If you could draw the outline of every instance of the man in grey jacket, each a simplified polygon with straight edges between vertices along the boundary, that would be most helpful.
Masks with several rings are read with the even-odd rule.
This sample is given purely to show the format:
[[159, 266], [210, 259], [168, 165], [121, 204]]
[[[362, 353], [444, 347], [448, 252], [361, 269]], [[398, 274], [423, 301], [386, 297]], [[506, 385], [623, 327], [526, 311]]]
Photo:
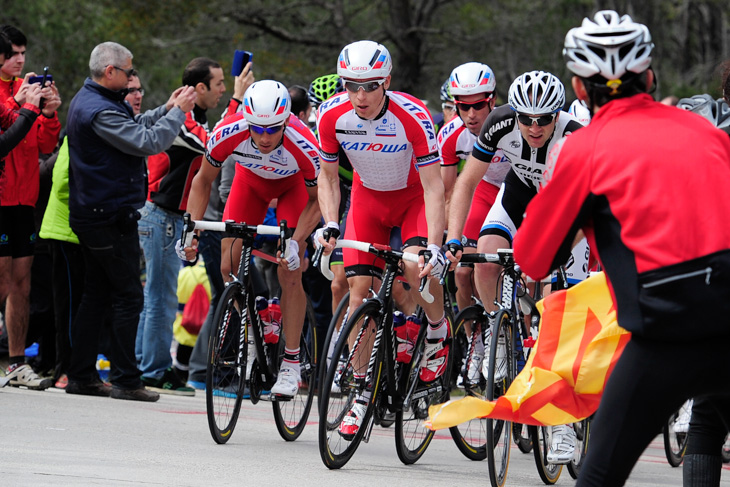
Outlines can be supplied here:
[[[137, 116], [125, 101], [129, 79], [135, 72], [132, 66], [132, 52], [117, 43], [106, 42], [96, 46], [91, 54], [89, 64], [91, 74], [70, 104], [67, 127], [70, 156], [69, 180], [70, 196], [69, 203], [71, 228], [79, 237], [86, 266], [86, 278], [82, 300], [71, 330], [72, 350], [66, 393], [106, 396], [121, 399], [156, 401], [160, 395], [144, 388], [136, 362], [134, 351], [137, 324], [143, 304], [143, 294], [139, 276], [140, 251], [137, 228], [138, 210], [144, 203], [146, 194], [146, 171], [144, 158], [167, 149], [173, 142], [185, 119], [185, 114], [193, 108], [196, 96], [193, 87], [182, 87], [174, 91], [166, 104]], [[109, 353], [111, 364], [109, 379], [113, 387], [106, 386], [99, 378], [95, 365], [98, 350], [101, 319], [110, 306], [112, 310]]]

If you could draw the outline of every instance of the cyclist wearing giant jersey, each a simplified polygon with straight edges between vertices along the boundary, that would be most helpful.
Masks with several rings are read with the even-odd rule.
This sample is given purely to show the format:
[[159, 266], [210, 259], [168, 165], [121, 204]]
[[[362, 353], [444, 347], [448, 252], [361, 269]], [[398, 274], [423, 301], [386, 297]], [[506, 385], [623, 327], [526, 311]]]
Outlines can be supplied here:
[[[391, 227], [400, 226], [406, 252], [416, 253], [427, 246], [434, 256], [419, 274], [418, 266], [406, 264], [405, 271], [406, 279], [417, 289], [419, 277], [443, 270], [445, 263], [440, 244], [444, 229], [444, 189], [440, 175], [436, 136], [430, 113], [419, 100], [407, 94], [387, 91], [390, 85], [391, 57], [386, 47], [371, 41], [361, 41], [345, 46], [338, 59], [338, 73], [343, 80], [347, 92], [336, 96], [322, 104], [319, 111], [318, 130], [324, 164], [320, 176], [320, 201], [327, 228], [319, 234], [319, 242], [325, 245], [325, 252], [331, 252], [339, 232], [337, 214], [340, 198], [337, 170], [338, 152], [343, 148], [355, 170], [345, 238], [388, 244]], [[430, 382], [444, 373], [449, 347], [445, 342], [448, 330], [444, 317], [442, 291], [435, 281], [430, 287], [435, 300], [430, 304], [417, 297], [429, 320], [427, 343], [420, 378]], [[350, 309], [355, 310], [367, 296], [374, 279], [378, 279], [382, 266], [363, 253], [345, 248], [344, 261], [350, 287]], [[340, 426], [340, 434], [351, 438], [359, 429], [369, 397], [359, 396]], [[354, 371], [357, 376], [365, 377], [365, 369]], [[369, 354], [368, 350], [357, 350], [361, 354]]]
[[[207, 162], [195, 178], [187, 206], [194, 220], [202, 217], [210, 191], [209, 186], [215, 178], [227, 157], [232, 156], [236, 164], [236, 172], [222, 218], [254, 225], [263, 223], [267, 208], [274, 198], [278, 199], [277, 216], [296, 228], [277, 269], [282, 292], [281, 303], [283, 330], [286, 342], [284, 357], [272, 394], [281, 397], [293, 397], [298, 391], [300, 377], [299, 360], [299, 343], [305, 314], [306, 298], [303, 290], [300, 263], [306, 248], [305, 240], [321, 218], [317, 196], [317, 176], [319, 172], [319, 157], [316, 140], [307, 126], [290, 113], [290, 98], [287, 90], [282, 84], [272, 80], [264, 80], [252, 84], [244, 95], [242, 112], [226, 118], [215, 130], [208, 141], [206, 154]], [[222, 241], [222, 271], [225, 279], [233, 269], [237, 269], [242, 245], [240, 241], [228, 238]]]
[[[453, 96], [458, 116], [449, 121], [440, 131], [438, 137], [439, 149], [442, 160], [441, 174], [444, 181], [447, 212], [457, 175], [467, 158], [471, 153], [482, 126], [495, 105], [496, 80], [493, 71], [486, 64], [471, 62], [456, 67], [451, 73], [448, 82], [450, 92]], [[491, 160], [489, 168], [478, 184], [464, 228], [462, 240], [466, 252], [476, 252], [476, 245], [481, 226], [498, 193], [501, 184], [510, 166], [503, 153], [499, 150]], [[471, 304], [471, 298], [475, 293], [472, 284], [472, 268], [459, 266], [456, 270], [457, 304], [461, 310]]]
[[658, 103], [647, 94], [655, 79], [650, 67], [653, 44], [647, 27], [613, 11], [601, 11], [566, 34], [564, 52], [568, 67], [576, 76], [571, 80], [575, 93], [594, 112], [590, 125], [562, 142], [551, 154], [544, 186], [530, 204], [523, 225], [515, 240], [515, 256], [525, 272], [539, 279], [564, 259], [577, 229], [583, 229], [600, 258], [608, 278], [619, 325], [633, 333], [608, 380], [591, 429], [590, 445], [576, 485], [623, 485], [643, 450], [657, 435], [669, 417], [688, 397], [703, 396], [711, 401], [726, 425], [730, 423], [730, 410], [719, 406], [730, 394], [730, 383], [727, 379], [730, 300], [730, 227], [726, 224], [730, 208], [726, 182], [730, 179], [730, 141], [726, 135], [694, 114]]

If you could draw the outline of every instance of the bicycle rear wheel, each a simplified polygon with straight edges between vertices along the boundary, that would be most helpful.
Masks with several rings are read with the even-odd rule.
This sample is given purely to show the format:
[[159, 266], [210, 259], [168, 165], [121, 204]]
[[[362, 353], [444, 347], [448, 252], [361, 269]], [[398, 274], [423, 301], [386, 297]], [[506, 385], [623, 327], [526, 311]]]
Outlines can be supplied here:
[[681, 413], [683, 408], [691, 407], [691, 402], [688, 401], [676, 412], [671, 415], [663, 429], [663, 434], [665, 454], [669, 464], [673, 467], [677, 467], [682, 463], [684, 454], [686, 450], [688, 436], [687, 432], [675, 432], [674, 426]]
[[[327, 371], [326, 377], [320, 389], [320, 416], [318, 433], [320, 455], [324, 464], [331, 469], [338, 469], [345, 465], [355, 452], [369, 427], [380, 386], [383, 361], [383, 349], [378, 349], [370, 383], [355, 378], [355, 373], [366, 374], [370, 357], [369, 350], [374, 346], [376, 338], [375, 330], [380, 318], [380, 308], [378, 302], [370, 301], [360, 306], [343, 327], [335, 348], [332, 361]], [[362, 422], [357, 432], [351, 438], [339, 432], [340, 424], [350, 409], [356, 396], [367, 393], [371, 394]], [[355, 334], [356, 338], [351, 351], [347, 341], [351, 333]]]
[[[300, 340], [300, 370], [301, 378], [297, 394], [290, 400], [286, 401], [278, 400], [272, 402], [275, 421], [278, 430], [283, 439], [287, 441], [294, 441], [300, 436], [306, 424], [312, 406], [317, 375], [316, 324], [316, 318], [313, 307], [309, 298], [306, 299], [306, 317]], [[284, 355], [285, 341], [283, 332], [279, 341], [278, 365], [280, 365]]]
[[[478, 461], [484, 460], [487, 456], [486, 449], [487, 419], [476, 418], [448, 429], [457, 447], [462, 454], [471, 460]], [[482, 307], [477, 305], [472, 305], [461, 310], [456, 318], [455, 335], [463, 330], [466, 330], [466, 324], [470, 324], [472, 347], [475, 340], [483, 340], [482, 330], [489, 323]], [[486, 398], [486, 380], [481, 373], [481, 364], [473, 364], [479, 370], [478, 381], [468, 382], [467, 372], [473, 359], [473, 354], [470, 348], [465, 354], [465, 360], [463, 373], [464, 394], [474, 396], [482, 399]], [[457, 362], [453, 362], [455, 367]]]
[[517, 423], [513, 423], [513, 435], [514, 441], [518, 448], [522, 453], [526, 454], [531, 452], [533, 447], [531, 439], [528, 432], [527, 425]]
[[533, 452], [538, 472], [541, 478], [546, 485], [551, 485], [556, 483], [562, 471], [563, 464], [552, 464], [547, 461], [547, 454], [550, 446], [549, 441], [549, 436], [547, 430], [548, 426], [530, 426], [529, 431], [533, 446]]
[[579, 449], [580, 455], [576, 458], [572, 459], [567, 465], [568, 472], [573, 479], [577, 479], [580, 472], [580, 469], [586, 457], [590, 434], [590, 418], [586, 418], [580, 422], [574, 424], [576, 433], [577, 443], [576, 448]]
[[334, 349], [339, 333], [337, 326], [341, 321], [340, 329], [344, 328], [344, 316], [349, 305], [349, 290], [339, 303], [331, 320], [322, 346], [322, 350], [318, 353], [318, 358], [322, 363], [318, 365], [318, 403], [322, 404], [322, 397], [321, 393], [322, 389], [320, 385], [324, 382], [328, 368], [332, 359], [331, 355], [334, 355]]
[[[512, 324], [508, 313], [502, 309], [495, 316], [492, 325], [492, 333], [489, 357], [489, 375], [487, 381], [486, 395], [488, 400], [495, 400], [506, 392], [515, 376], [514, 341]], [[487, 430], [486, 445], [490, 481], [493, 487], [501, 487], [505, 484], [509, 463], [512, 427], [511, 421], [486, 419]]]
[[206, 408], [209, 427], [213, 439], [220, 444], [226, 443], [230, 438], [235, 427], [240, 411], [245, 380], [247, 342], [243, 337], [241, 313], [246, 309], [242, 286], [234, 281], [226, 287], [220, 299], [214, 315], [214, 326], [209, 340], [206, 376]]
[[[423, 423], [428, 417], [428, 410], [430, 406], [442, 403], [449, 399], [451, 379], [451, 372], [455, 355], [453, 352], [454, 340], [451, 338], [446, 341], [450, 347], [445, 372], [433, 382], [423, 383], [419, 378], [420, 363], [405, 364], [402, 373], [409, 375], [399, 382], [403, 387], [402, 392], [409, 391], [413, 385], [413, 380], [416, 382], [408, 409], [401, 408], [396, 412], [395, 431], [396, 449], [399, 459], [406, 465], [415, 463], [425, 452], [434, 436], [435, 432], [425, 427]], [[454, 338], [453, 321], [453, 316], [447, 312], [447, 326], [449, 326], [449, 336]], [[422, 351], [425, 341], [420, 346]]]

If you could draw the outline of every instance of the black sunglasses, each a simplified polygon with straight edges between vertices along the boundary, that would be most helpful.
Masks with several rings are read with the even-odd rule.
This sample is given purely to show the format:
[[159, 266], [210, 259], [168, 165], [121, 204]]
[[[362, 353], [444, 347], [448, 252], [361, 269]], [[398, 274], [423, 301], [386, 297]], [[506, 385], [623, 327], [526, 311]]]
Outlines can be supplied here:
[[249, 124], [251, 130], [259, 135], [263, 134], [265, 132], [271, 135], [275, 134], [281, 131], [284, 126], [283, 124], [275, 126], [269, 127], [265, 127]]
[[488, 104], [492, 97], [490, 93], [489, 96], [481, 100], [474, 102], [466, 102], [455, 100], [456, 107], [461, 111], [467, 112], [472, 108], [477, 111], [484, 109]]
[[135, 68], [124, 69], [116, 66], [112, 65], [113, 68], [120, 71], [124, 72], [124, 74], [128, 77], [137, 75], [137, 72]]
[[520, 123], [527, 126], [531, 126], [535, 123], [541, 127], [546, 126], [553, 122], [557, 114], [555, 113], [550, 114], [546, 115], [536, 116], [531, 116], [517, 113], [517, 118]]
[[381, 80], [368, 81], [360, 83], [348, 80], [343, 80], [346, 88], [348, 92], [356, 93], [362, 88], [367, 94], [374, 91], [385, 82], [385, 79], [379, 79]]

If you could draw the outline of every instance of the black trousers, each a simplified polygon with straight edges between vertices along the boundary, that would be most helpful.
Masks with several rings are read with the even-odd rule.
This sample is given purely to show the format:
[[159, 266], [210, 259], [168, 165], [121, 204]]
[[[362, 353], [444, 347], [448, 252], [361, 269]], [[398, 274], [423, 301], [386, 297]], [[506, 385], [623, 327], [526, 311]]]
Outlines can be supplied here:
[[[721, 395], [730, 393], [730, 349], [727, 336], [707, 342], [659, 342], [634, 336], [623, 352], [607, 384], [604, 394], [592, 425], [590, 442], [586, 459], [576, 486], [620, 486], [624, 484], [640, 455], [661, 429], [673, 411], [679, 408], [686, 399], [703, 395]], [[726, 424], [730, 419], [730, 410], [722, 411]], [[691, 339], [691, 329], [688, 325], [688, 339]]]
[[143, 290], [140, 279], [140, 248], [136, 221], [127, 222], [123, 225], [107, 225], [88, 230], [76, 231], [82, 247], [85, 265], [84, 291], [71, 331], [72, 352], [68, 375], [70, 381], [87, 382], [98, 380], [98, 374], [95, 366], [101, 332], [107, 310], [111, 309], [111, 317], [108, 355], [111, 363], [109, 380], [114, 386], [124, 389], [135, 389], [142, 386], [135, 356], [135, 342], [140, 313], [143, 307]]

